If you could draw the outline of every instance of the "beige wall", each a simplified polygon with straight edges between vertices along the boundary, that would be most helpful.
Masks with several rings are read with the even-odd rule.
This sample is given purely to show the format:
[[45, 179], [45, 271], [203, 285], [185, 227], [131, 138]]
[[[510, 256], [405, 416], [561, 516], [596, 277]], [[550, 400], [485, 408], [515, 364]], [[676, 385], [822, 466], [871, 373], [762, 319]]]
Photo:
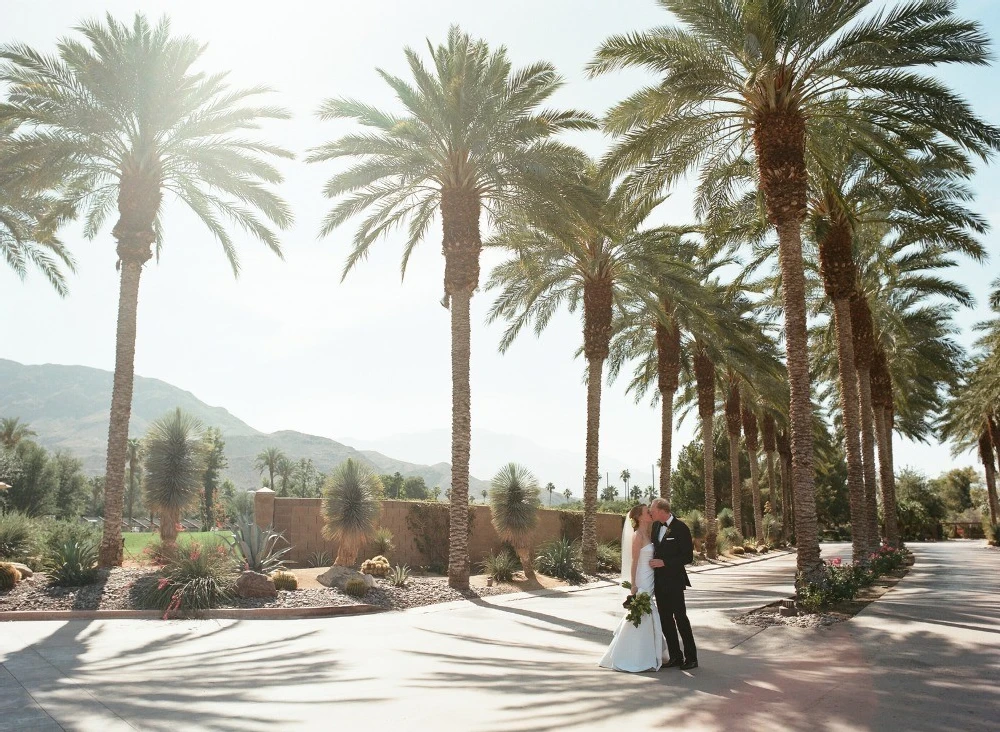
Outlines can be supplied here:
[[[308, 556], [316, 551], [328, 551], [331, 557], [336, 557], [337, 543], [322, 537], [322, 498], [277, 498], [270, 490], [264, 489], [255, 494], [256, 522], [263, 527], [273, 523], [274, 530], [283, 532], [293, 547], [287, 556], [290, 562], [305, 564]], [[406, 521], [407, 515], [414, 502], [387, 500], [382, 502], [379, 525], [392, 531], [395, 549], [390, 558], [393, 564], [406, 564], [414, 567], [425, 565], [428, 561], [419, 550]], [[540, 508], [538, 525], [534, 533], [535, 547], [563, 535], [575, 540], [580, 538], [582, 514]], [[469, 543], [470, 558], [474, 568], [491, 552], [497, 551], [502, 544], [491, 522], [489, 507], [475, 504], [471, 508], [473, 515], [473, 527]], [[603, 542], [619, 542], [624, 517], [616, 514], [597, 514], [598, 541]]]

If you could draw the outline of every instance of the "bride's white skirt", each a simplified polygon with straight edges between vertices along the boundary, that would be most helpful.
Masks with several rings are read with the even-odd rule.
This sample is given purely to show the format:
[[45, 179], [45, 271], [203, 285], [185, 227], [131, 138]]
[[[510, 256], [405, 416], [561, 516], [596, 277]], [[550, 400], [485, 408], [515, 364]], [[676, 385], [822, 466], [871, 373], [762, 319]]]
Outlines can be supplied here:
[[655, 601], [651, 596], [652, 614], [643, 616], [640, 626], [636, 627], [626, 617], [622, 617], [609, 647], [599, 663], [601, 667], [628, 672], [640, 672], [660, 669], [665, 648], [665, 642]]

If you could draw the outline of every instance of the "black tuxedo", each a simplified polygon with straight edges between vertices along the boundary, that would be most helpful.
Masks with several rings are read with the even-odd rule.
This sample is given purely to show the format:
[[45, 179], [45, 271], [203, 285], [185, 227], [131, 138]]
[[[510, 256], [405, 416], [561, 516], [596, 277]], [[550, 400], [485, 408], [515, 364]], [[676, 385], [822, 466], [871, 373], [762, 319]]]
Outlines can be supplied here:
[[[669, 654], [670, 660], [697, 661], [697, 652], [690, 623], [687, 617], [684, 592], [691, 584], [684, 565], [693, 562], [693, 542], [689, 528], [675, 516], [669, 521], [667, 534], [660, 540], [662, 523], [654, 522], [651, 533], [654, 547], [654, 557], [665, 562], [663, 567], [654, 569], [654, 593]], [[678, 632], [684, 648], [683, 656], [678, 638]]]

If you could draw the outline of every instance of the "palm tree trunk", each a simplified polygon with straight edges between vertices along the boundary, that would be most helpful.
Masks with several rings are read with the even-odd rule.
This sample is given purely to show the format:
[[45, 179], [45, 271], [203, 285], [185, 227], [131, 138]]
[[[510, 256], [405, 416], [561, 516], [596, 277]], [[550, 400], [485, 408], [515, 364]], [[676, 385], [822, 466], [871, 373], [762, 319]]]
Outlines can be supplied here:
[[137, 322], [138, 293], [142, 266], [145, 260], [130, 257], [121, 260], [120, 288], [116, 340], [116, 356], [109, 424], [105, 482], [105, 500], [103, 534], [99, 552], [99, 567], [120, 566], [123, 558], [122, 521], [124, 490], [124, 477], [134, 381], [134, 362]]
[[[857, 369], [857, 376], [863, 459], [863, 475], [865, 486], [866, 510], [867, 511], [869, 492], [874, 496], [877, 486], [875, 448], [879, 440], [875, 412], [873, 405], [871, 386], [870, 371], [867, 367], [862, 366]], [[877, 543], [878, 533], [873, 537], [868, 537]], [[871, 540], [867, 548], [875, 548]], [[883, 456], [881, 447], [878, 455]]]
[[893, 547], [898, 547], [900, 543], [891, 452], [892, 431], [887, 422], [884, 409], [876, 407], [875, 412], [876, 422], [875, 426], [878, 443], [882, 499], [885, 528], [885, 537], [888, 544]]
[[777, 448], [776, 439], [776, 427], [774, 419], [770, 414], [765, 414], [761, 422], [761, 431], [763, 442], [763, 448], [765, 453], [768, 478], [770, 510], [772, 515], [781, 517], [783, 504], [775, 479], [775, 470], [774, 459]]
[[765, 541], [763, 526], [763, 508], [759, 482], [759, 462], [758, 458], [759, 444], [759, 424], [755, 414], [745, 403], [741, 413], [745, 446], [748, 453], [751, 477], [751, 489], [754, 517], [754, 533], [759, 543]]
[[742, 495], [739, 464], [739, 448], [741, 409], [740, 393], [731, 373], [729, 380], [729, 393], [725, 405], [725, 415], [728, 437], [731, 499], [734, 525], [739, 533], [741, 539], [745, 537], [742, 512]]
[[596, 520], [599, 474], [599, 438], [603, 364], [605, 359], [593, 358], [588, 361], [587, 392], [587, 417], [585, 471], [583, 532], [582, 537], [582, 556], [584, 573], [595, 574], [597, 567], [597, 539]]
[[798, 573], [807, 582], [817, 579], [823, 571], [818, 538], [818, 530], [815, 503], [813, 439], [813, 410], [809, 370], [805, 294], [805, 281], [799, 218], [778, 226], [778, 232], [783, 303], [785, 317], [786, 361], [790, 390], [790, 443], [792, 459], [791, 474]]
[[463, 289], [451, 294], [452, 396], [452, 456], [449, 538], [449, 586], [456, 589], [468, 589], [469, 583], [468, 526], [469, 500], [469, 469], [471, 438], [471, 402], [470, 369], [471, 335], [470, 312], [471, 292]]
[[996, 470], [992, 440], [987, 427], [980, 435], [978, 443], [979, 455], [984, 467], [986, 482], [988, 505], [991, 525], [997, 525], [1000, 521], [1000, 502], [998, 498], [996, 475]]
[[839, 372], [840, 399], [845, 435], [845, 449], [848, 472], [847, 478], [852, 529], [852, 552], [855, 557], [865, 556], [870, 545], [868, 531], [869, 525], [866, 509], [866, 489], [860, 437], [861, 421], [857, 371], [855, 365], [849, 298], [844, 297], [834, 299], [834, 323], [837, 339], [837, 348]]
[[668, 391], [661, 391], [661, 445], [660, 468], [659, 495], [669, 502], [671, 497], [671, 487], [670, 483], [671, 475], [673, 411], [674, 392]]
[[717, 536], [716, 497], [714, 481], [714, 446], [713, 431], [715, 400], [715, 366], [702, 347], [698, 344], [694, 359], [694, 364], [697, 386], [703, 448], [703, 476], [705, 496], [705, 512], [706, 530], [705, 549], [707, 557], [713, 559], [717, 557]]

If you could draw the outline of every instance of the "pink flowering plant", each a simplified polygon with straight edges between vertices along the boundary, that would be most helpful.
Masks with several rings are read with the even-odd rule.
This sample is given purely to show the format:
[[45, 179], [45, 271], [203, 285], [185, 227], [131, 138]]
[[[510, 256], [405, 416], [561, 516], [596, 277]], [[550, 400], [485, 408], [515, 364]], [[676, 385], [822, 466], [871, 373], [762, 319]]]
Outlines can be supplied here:
[[862, 589], [872, 586], [878, 577], [889, 573], [901, 567], [906, 562], [907, 552], [902, 548], [893, 548], [884, 543], [876, 552], [872, 552], [861, 561], [845, 564], [839, 556], [824, 562], [823, 575], [819, 580], [812, 582], [803, 582], [801, 576], [797, 584], [797, 603], [800, 608], [809, 612], [818, 612], [842, 601], [855, 599]]
[[192, 542], [186, 546], [178, 546], [175, 555], [164, 565], [159, 576], [149, 582], [135, 588], [140, 605], [147, 608], [162, 610], [164, 619], [186, 615], [196, 611], [217, 606], [232, 599], [234, 594], [237, 566], [227, 548], [214, 542], [204, 545], [197, 542]]

